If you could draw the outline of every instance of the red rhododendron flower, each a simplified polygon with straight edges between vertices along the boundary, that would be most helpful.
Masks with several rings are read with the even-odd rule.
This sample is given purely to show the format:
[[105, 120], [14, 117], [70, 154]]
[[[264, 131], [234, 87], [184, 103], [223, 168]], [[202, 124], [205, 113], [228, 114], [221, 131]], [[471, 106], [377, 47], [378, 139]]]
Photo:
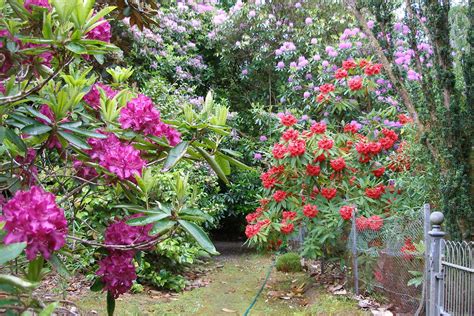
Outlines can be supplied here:
[[283, 211], [282, 214], [282, 218], [288, 220], [288, 219], [292, 220], [292, 219], [296, 218], [297, 214], [296, 212], [290, 211]]
[[282, 144], [276, 143], [273, 148], [272, 151], [272, 153], [275, 159], [283, 159], [288, 151], [287, 147], [286, 146]]
[[291, 114], [284, 114], [280, 116], [281, 123], [285, 126], [290, 127], [297, 123], [297, 119]]
[[337, 158], [330, 161], [330, 164], [334, 171], [335, 170], [336, 172], [341, 171], [346, 167], [346, 165], [345, 160], [341, 157], [339, 158]]
[[344, 130], [344, 132], [349, 132], [355, 134], [358, 132], [362, 125], [354, 121], [345, 125]]
[[400, 249], [403, 254], [404, 259], [409, 260], [413, 259], [414, 258], [414, 254], [417, 250], [415, 246], [410, 238], [407, 238], [405, 241], [404, 246], [400, 247], [402, 248]]
[[368, 143], [364, 142], [358, 142], [355, 147], [357, 152], [364, 155], [369, 155], [367, 154], [371, 153], [370, 147]]
[[314, 218], [318, 213], [319, 211], [316, 205], [305, 204], [303, 208], [303, 213], [306, 217], [310, 218]]
[[342, 206], [339, 210], [339, 212], [341, 216], [344, 220], [348, 220], [351, 219], [354, 209], [353, 207], [349, 206]]
[[383, 278], [384, 280], [382, 272], [379, 270], [375, 270], [374, 273], [374, 277], [379, 283], [383, 282]]
[[367, 222], [368, 226], [371, 230], [378, 231], [383, 227], [383, 219], [376, 215], [373, 215], [367, 219]]
[[299, 132], [293, 129], [287, 129], [282, 135], [282, 139], [286, 141], [295, 140], [299, 137]]
[[382, 67], [382, 64], [371, 64], [367, 66], [364, 71], [366, 75], [370, 76], [374, 75], [379, 74]]
[[321, 191], [321, 193], [328, 201], [332, 199], [336, 196], [337, 192], [337, 189], [333, 188], [322, 188]]
[[362, 231], [365, 230], [369, 228], [368, 223], [368, 219], [363, 216], [356, 218], [356, 228], [358, 231]]
[[342, 66], [345, 70], [349, 70], [354, 68], [358, 65], [352, 60], [347, 60], [342, 62]]
[[17, 191], [14, 196], [3, 207], [3, 215], [2, 219], [5, 223], [4, 230], [7, 232], [3, 240], [5, 245], [22, 242], [27, 242], [26, 255], [28, 260], [34, 260], [38, 254], [42, 255], [46, 260], [51, 257], [52, 252], [57, 251], [64, 246], [67, 230], [67, 222], [64, 214], [64, 210], [58, 207], [55, 201], [55, 196], [51, 193], [45, 191], [41, 188], [37, 186], [33, 186], [29, 191]]
[[256, 212], [252, 213], [248, 213], [250, 214], [246, 215], [246, 220], [248, 224], [249, 222], [249, 224], [257, 220], [260, 214], [259, 214]]
[[329, 97], [326, 95], [321, 93], [317, 96], [316, 100], [318, 103], [322, 103], [329, 100]]
[[413, 120], [408, 116], [404, 114], [399, 114], [398, 117], [400, 123], [404, 125], [404, 124], [411, 123]]
[[294, 227], [293, 223], [288, 222], [287, 220], [283, 220], [281, 223], [280, 231], [284, 234], [290, 234], [294, 231]]
[[277, 202], [281, 202], [286, 198], [287, 194], [285, 191], [279, 190], [277, 191], [273, 194], [274, 201], [275, 200]]
[[362, 78], [358, 77], [355, 77], [350, 79], [349, 78], [348, 85], [350, 89], [350, 90], [355, 91], [362, 89]]
[[320, 166], [316, 165], [309, 165], [311, 164], [307, 165], [306, 170], [307, 175], [312, 176], [317, 176], [319, 175], [321, 170]]
[[367, 60], [363, 59], [359, 61], [359, 67], [362, 68], [363, 68], [369, 64], [370, 64]]
[[379, 187], [371, 188], [367, 188], [365, 191], [367, 197], [374, 199], [379, 199], [384, 192], [385, 191], [383, 186], [377, 186]]
[[340, 68], [336, 70], [335, 74], [335, 78], [338, 79], [342, 79], [348, 76], [348, 74], [347, 70], [343, 69], [344, 68]]
[[385, 136], [393, 140], [393, 141], [397, 141], [398, 140], [398, 136], [395, 131], [388, 129], [383, 129], [382, 132], [384, 135]]
[[264, 188], [269, 189], [273, 187], [278, 181], [274, 177], [273, 178], [271, 174], [267, 173], [263, 173], [260, 178], [264, 187]]
[[318, 141], [318, 146], [319, 148], [324, 150], [328, 150], [332, 148], [334, 144], [334, 141], [330, 139], [325, 138]]
[[382, 145], [380, 143], [376, 142], [372, 142], [368, 143], [368, 144], [370, 152], [371, 153], [375, 155], [381, 152], [382, 148]]
[[333, 91], [335, 90], [335, 86], [332, 84], [326, 83], [328, 84], [324, 84], [319, 87], [320, 92], [323, 94], [328, 94], [328, 93]]
[[305, 140], [301, 139], [299, 140], [290, 141], [288, 145], [288, 150], [291, 156], [293, 157], [300, 156], [304, 154], [306, 150], [306, 144]]
[[384, 174], [385, 170], [385, 167], [381, 167], [379, 168], [374, 170], [371, 172], [375, 175], [373, 176], [380, 177]]
[[327, 127], [326, 123], [322, 122], [315, 122], [310, 128], [311, 132], [315, 134], [324, 134], [327, 128]]
[[321, 162], [325, 160], [326, 158], [327, 157], [323, 154], [322, 154], [318, 156], [316, 157], [315, 157], [313, 161], [316, 162]]

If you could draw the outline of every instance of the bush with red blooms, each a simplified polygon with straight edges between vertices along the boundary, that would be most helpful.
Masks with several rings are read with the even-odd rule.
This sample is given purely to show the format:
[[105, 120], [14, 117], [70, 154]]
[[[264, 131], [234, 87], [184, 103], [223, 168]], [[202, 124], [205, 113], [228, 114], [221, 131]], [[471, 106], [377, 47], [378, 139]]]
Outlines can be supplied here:
[[[406, 116], [398, 116], [399, 121], [382, 120], [380, 116], [393, 118], [393, 114], [374, 110], [361, 118], [347, 122], [332, 122], [327, 119], [316, 121], [306, 118], [300, 119], [288, 112], [279, 114], [278, 130], [281, 136], [273, 146], [267, 157], [270, 167], [267, 171], [262, 173], [261, 178], [265, 198], [256, 211], [247, 216], [248, 224], [246, 234], [250, 243], [263, 244], [276, 240], [283, 240], [303, 226], [323, 241], [320, 245], [340, 239], [340, 235], [344, 229], [349, 227], [352, 216], [356, 215], [356, 226], [358, 230], [380, 231], [384, 226], [384, 220], [394, 214], [403, 202], [403, 188], [397, 187], [393, 179], [397, 174], [408, 169], [403, 155], [407, 145], [401, 137], [404, 126], [409, 123]], [[380, 73], [381, 66], [365, 60], [347, 60], [338, 68], [335, 82], [323, 84], [319, 87], [320, 94], [337, 99], [337, 93], [342, 91], [340, 81], [347, 80], [345, 90], [354, 92], [363, 88], [366, 83], [369, 88], [375, 86], [374, 77]]]

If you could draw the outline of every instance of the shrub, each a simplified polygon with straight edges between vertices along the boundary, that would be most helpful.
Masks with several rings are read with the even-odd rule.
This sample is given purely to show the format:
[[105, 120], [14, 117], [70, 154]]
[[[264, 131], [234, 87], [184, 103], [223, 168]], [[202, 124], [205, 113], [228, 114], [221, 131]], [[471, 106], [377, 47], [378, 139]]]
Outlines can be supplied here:
[[302, 269], [300, 256], [296, 253], [292, 252], [289, 252], [278, 257], [277, 261], [276, 262], [276, 267], [277, 271], [286, 272], [300, 272]]

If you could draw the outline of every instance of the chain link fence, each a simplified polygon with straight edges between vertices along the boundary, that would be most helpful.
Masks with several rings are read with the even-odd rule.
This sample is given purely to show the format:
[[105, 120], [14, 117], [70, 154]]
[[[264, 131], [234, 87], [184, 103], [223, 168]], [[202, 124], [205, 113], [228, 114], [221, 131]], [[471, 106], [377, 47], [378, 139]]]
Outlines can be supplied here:
[[429, 225], [429, 209], [427, 210], [419, 210], [404, 214], [403, 219], [393, 216], [383, 220], [379, 225], [365, 225], [354, 215], [348, 243], [348, 248], [352, 265], [348, 279], [352, 284], [355, 294], [368, 294], [374, 297], [378, 294], [391, 305], [396, 313], [418, 314], [424, 304], [424, 291], [423, 286], [425, 267], [425, 241]]

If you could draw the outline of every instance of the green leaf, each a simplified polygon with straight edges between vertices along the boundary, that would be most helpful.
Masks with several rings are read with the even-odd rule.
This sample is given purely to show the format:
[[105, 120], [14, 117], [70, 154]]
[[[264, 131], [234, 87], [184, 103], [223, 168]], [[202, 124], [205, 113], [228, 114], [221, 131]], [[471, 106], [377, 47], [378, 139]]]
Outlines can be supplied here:
[[166, 219], [161, 221], [156, 222], [151, 230], [150, 229], [149, 235], [151, 236], [155, 235], [160, 234], [172, 228], [176, 223], [177, 222], [170, 220]]
[[55, 302], [48, 304], [39, 314], [39, 316], [48, 316], [52, 315], [55, 310], [57, 307], [59, 303], [60, 302]]
[[28, 107], [27, 106], [27, 111], [29, 112], [33, 115], [38, 118], [40, 118], [50, 124], [53, 122], [48, 117], [32, 108]]
[[60, 125], [61, 128], [71, 131], [77, 134], [85, 136], [90, 137], [96, 138], [103, 139], [107, 138], [107, 135], [90, 131], [77, 128], [69, 125], [67, 126]]
[[19, 256], [26, 246], [26, 242], [21, 242], [23, 243], [16, 243], [8, 245], [0, 245], [0, 265], [2, 265], [9, 261], [14, 259]]
[[0, 144], [3, 144], [3, 141], [5, 137], [6, 133], [6, 128], [2, 126], [0, 126]]
[[202, 248], [211, 254], [215, 254], [214, 255], [218, 254], [218, 253], [215, 248], [211, 241], [207, 235], [202, 229], [202, 228], [197, 225], [194, 223], [183, 220], [178, 220], [179, 224], [200, 244]]
[[31, 124], [33, 125], [29, 125], [22, 129], [22, 132], [26, 134], [35, 136], [44, 134], [52, 130], [52, 129], [50, 126], [37, 124]]
[[90, 147], [82, 140], [69, 133], [67, 133], [63, 131], [58, 131], [58, 134], [62, 137], [67, 141], [75, 146], [80, 149], [90, 149]]
[[58, 273], [63, 277], [68, 279], [72, 276], [71, 275], [64, 263], [61, 260], [56, 254], [52, 254], [49, 260], [48, 260]]
[[6, 138], [14, 144], [20, 151], [25, 152], [27, 151], [27, 148], [25, 144], [21, 138], [13, 131], [10, 129], [6, 129], [6, 133], [5, 134]]
[[207, 162], [210, 166], [216, 173], [221, 180], [227, 185], [229, 185], [230, 184], [225, 174], [221, 168], [216, 162], [212, 156], [203, 149], [199, 147], [194, 147]]
[[90, 289], [93, 292], [98, 292], [102, 290], [105, 286], [105, 285], [100, 278], [97, 278], [91, 286]]
[[169, 151], [168, 156], [161, 171], [166, 172], [175, 166], [178, 161], [183, 157], [186, 152], [189, 145], [189, 142], [185, 141], [183, 141]]
[[34, 289], [37, 285], [37, 283], [30, 282], [22, 279], [15, 276], [10, 275], [0, 274], [0, 284], [5, 284], [10, 285], [18, 289], [25, 290], [29, 290]]
[[127, 224], [131, 226], [142, 226], [148, 224], [157, 222], [170, 216], [170, 214], [164, 213], [160, 214], [159, 214], [146, 217], [144, 216], [131, 219], [127, 221]]
[[88, 52], [86, 48], [86, 47], [79, 43], [71, 42], [64, 46], [73, 53], [80, 54], [87, 54]]
[[107, 312], [108, 316], [113, 316], [115, 309], [115, 300], [110, 292], [108, 290], [107, 295]]
[[254, 168], [250, 167], [245, 164], [234, 158], [223, 154], [219, 152], [217, 152], [216, 155], [224, 158], [232, 164], [236, 166], [238, 168], [251, 171], [254, 171]]
[[216, 163], [220, 166], [226, 176], [231, 174], [231, 169], [229, 161], [224, 158], [224, 157], [217, 155], [215, 158]]

